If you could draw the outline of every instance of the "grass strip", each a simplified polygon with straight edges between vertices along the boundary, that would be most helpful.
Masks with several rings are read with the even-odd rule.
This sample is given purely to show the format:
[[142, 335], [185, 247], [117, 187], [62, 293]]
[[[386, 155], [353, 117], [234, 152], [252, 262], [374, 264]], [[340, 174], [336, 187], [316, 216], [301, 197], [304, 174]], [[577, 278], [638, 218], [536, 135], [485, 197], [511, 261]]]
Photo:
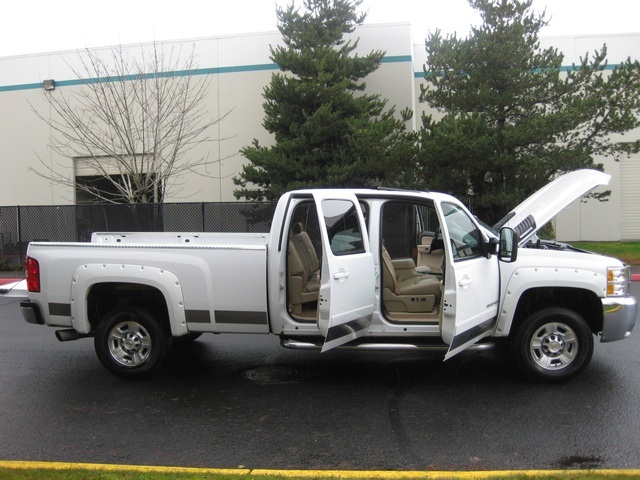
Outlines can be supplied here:
[[[360, 480], [370, 479], [409, 480], [468, 480], [472, 479], [491, 480], [619, 480], [640, 479], [640, 470], [602, 470], [598, 471], [576, 470], [530, 471], [452, 472], [440, 471], [436, 472], [402, 471], [329, 471], [307, 470], [257, 470], [241, 469], [233, 470], [196, 468], [127, 466], [108, 465], [74, 464], [51, 463], [51, 468], [40, 467], [46, 462], [0, 462], [0, 477], [4, 480], [188, 480], [306, 480], [314, 479], [323, 480], [355, 479]], [[33, 469], [28, 465], [38, 465]]]
[[568, 242], [572, 245], [578, 248], [605, 255], [617, 258], [630, 265], [640, 265], [640, 242]]

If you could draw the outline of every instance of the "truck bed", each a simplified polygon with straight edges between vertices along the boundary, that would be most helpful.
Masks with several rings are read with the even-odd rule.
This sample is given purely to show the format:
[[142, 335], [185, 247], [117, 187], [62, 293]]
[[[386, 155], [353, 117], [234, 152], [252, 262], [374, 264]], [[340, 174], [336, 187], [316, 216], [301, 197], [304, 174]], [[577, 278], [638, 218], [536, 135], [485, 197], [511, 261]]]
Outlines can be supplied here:
[[[187, 330], [195, 332], [265, 333], [269, 332], [267, 306], [267, 234], [187, 233], [126, 233], [95, 233], [91, 242], [74, 243], [32, 242], [27, 255], [39, 261], [41, 272], [41, 292], [29, 295], [33, 300], [39, 303], [47, 324], [73, 327], [82, 332], [73, 319], [74, 308], [86, 298], [88, 289], [98, 283], [130, 283], [145, 282], [161, 290], [178, 288], [180, 292], [172, 294], [176, 302], [168, 308], [183, 309]], [[81, 284], [87, 291], [73, 291]]]

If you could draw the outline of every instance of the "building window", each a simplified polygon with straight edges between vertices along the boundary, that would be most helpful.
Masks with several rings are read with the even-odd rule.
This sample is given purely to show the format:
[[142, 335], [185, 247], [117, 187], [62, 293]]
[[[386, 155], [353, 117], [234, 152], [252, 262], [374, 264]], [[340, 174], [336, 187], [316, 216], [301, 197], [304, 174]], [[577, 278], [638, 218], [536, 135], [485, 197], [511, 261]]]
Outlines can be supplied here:
[[113, 203], [157, 203], [156, 196], [161, 196], [162, 192], [161, 184], [158, 188], [154, 188], [154, 180], [147, 172], [135, 173], [121, 172], [123, 165], [111, 157], [91, 158], [74, 158], [75, 174], [75, 186], [76, 204]]

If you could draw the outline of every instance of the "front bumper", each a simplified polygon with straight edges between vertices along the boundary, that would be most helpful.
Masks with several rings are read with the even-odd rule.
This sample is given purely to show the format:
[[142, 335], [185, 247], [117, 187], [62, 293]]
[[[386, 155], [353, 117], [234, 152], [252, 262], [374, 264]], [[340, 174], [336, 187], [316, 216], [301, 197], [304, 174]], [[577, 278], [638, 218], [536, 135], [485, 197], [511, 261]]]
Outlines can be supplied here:
[[631, 296], [627, 297], [608, 297], [602, 299], [603, 309], [604, 314], [603, 319], [603, 327], [600, 342], [610, 342], [620, 340], [629, 336], [635, 325], [638, 311], [638, 306], [635, 298]]

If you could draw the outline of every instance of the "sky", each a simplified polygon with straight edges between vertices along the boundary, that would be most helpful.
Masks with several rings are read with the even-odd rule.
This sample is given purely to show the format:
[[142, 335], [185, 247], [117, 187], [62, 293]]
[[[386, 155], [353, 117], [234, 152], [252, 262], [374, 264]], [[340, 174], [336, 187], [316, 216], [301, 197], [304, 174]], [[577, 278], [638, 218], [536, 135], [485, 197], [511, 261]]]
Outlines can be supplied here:
[[[277, 29], [275, 5], [288, 5], [289, 0], [112, 0], [104, 3], [93, 0], [31, 0], [4, 2], [0, 24], [0, 57], [70, 50], [113, 45], [273, 31]], [[545, 10], [551, 24], [541, 31], [541, 36], [640, 33], [640, 0], [533, 0], [533, 8], [539, 12]], [[363, 0], [362, 9], [369, 12], [365, 23], [412, 22], [413, 42], [422, 43], [429, 32], [439, 29], [445, 34], [456, 33], [463, 38], [468, 34], [471, 25], [479, 23], [480, 18], [466, 0]]]

